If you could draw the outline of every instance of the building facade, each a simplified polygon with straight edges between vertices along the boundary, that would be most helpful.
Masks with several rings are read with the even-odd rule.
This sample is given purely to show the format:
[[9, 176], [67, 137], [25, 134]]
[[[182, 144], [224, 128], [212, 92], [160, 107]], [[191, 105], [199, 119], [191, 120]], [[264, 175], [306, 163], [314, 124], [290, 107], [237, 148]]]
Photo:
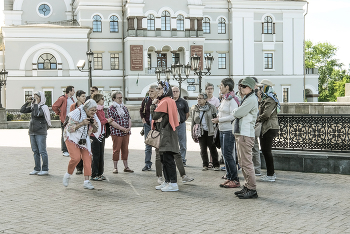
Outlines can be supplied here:
[[[90, 49], [94, 52], [92, 76], [92, 84], [105, 93], [115, 90], [123, 90], [128, 104], [138, 104], [148, 91], [149, 86], [158, 83], [154, 72], [158, 68], [163, 72], [174, 63], [187, 64], [194, 53], [201, 57], [210, 54], [214, 57], [211, 74], [203, 77], [202, 90], [208, 81], [217, 87], [223, 78], [232, 77], [237, 85], [239, 79], [249, 76], [256, 76], [259, 80], [270, 79], [275, 85], [275, 90], [281, 102], [304, 102], [304, 86], [310, 101], [316, 101], [318, 78], [316, 74], [305, 74], [303, 63], [304, 19], [306, 1], [302, 1], [208, 0], [182, 0], [174, 1], [152, 0], [31, 0], [4, 0], [1, 26], [2, 30], [2, 54], [0, 63], [9, 73], [6, 88], [2, 93], [7, 109], [17, 109], [23, 104], [25, 97], [33, 94], [38, 89], [46, 92], [49, 107], [64, 92], [65, 86], [74, 85], [76, 90], [81, 89], [88, 91], [88, 72], [81, 72], [76, 66], [79, 60], [87, 60], [86, 52]], [[182, 95], [194, 99], [198, 94], [198, 86], [192, 91], [187, 90], [188, 85], [185, 81], [182, 85]], [[199, 78], [191, 72], [190, 78]], [[177, 85], [177, 81], [171, 79], [171, 84]], [[214, 95], [218, 95], [218, 87]], [[203, 60], [202, 68], [206, 67]], [[192, 100], [190, 104], [197, 102]]]

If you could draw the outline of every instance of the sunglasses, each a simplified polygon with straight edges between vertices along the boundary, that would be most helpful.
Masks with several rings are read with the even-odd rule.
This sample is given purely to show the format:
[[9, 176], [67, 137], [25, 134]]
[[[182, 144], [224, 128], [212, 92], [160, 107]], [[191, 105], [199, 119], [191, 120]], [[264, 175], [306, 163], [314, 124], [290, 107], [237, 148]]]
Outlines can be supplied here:
[[90, 90], [90, 92], [95, 92], [95, 90]]
[[239, 86], [242, 88], [245, 88], [249, 86], [245, 85], [240, 84]]

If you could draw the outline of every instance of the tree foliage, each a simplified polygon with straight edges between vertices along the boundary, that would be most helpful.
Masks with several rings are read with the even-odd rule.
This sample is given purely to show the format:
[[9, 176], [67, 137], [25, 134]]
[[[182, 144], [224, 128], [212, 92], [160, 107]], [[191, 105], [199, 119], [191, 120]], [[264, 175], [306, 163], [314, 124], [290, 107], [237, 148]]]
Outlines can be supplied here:
[[319, 78], [318, 82], [319, 96], [318, 101], [323, 102], [336, 101], [338, 97], [345, 95], [345, 83], [350, 83], [350, 78], [346, 71], [342, 69], [343, 64], [339, 63], [335, 57], [337, 51], [337, 47], [329, 43], [318, 43], [314, 45], [311, 41], [305, 41], [305, 68], [319, 68]]

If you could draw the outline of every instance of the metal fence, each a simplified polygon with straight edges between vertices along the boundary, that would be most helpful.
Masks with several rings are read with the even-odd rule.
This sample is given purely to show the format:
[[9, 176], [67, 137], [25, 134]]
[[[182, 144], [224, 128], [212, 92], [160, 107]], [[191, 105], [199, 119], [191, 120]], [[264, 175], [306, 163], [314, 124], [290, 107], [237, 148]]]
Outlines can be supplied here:
[[272, 147], [275, 149], [296, 150], [317, 151], [323, 151], [350, 152], [350, 115], [334, 114], [335, 115], [327, 114], [307, 114], [303, 115], [293, 114], [280, 114], [278, 118], [280, 129], [278, 136], [274, 139]]

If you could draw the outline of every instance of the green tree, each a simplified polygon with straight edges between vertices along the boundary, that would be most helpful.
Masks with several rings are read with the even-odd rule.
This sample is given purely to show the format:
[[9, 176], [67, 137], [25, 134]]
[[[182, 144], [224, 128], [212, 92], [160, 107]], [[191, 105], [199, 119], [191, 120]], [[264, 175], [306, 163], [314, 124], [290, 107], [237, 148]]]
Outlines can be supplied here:
[[344, 70], [341, 69], [343, 64], [339, 63], [335, 57], [337, 51], [337, 47], [329, 43], [319, 43], [314, 45], [311, 41], [305, 41], [305, 68], [318, 68], [319, 72], [319, 78], [318, 82], [319, 96], [318, 101], [323, 102], [336, 101], [337, 97], [345, 92], [345, 82], [349, 82], [349, 77]]

